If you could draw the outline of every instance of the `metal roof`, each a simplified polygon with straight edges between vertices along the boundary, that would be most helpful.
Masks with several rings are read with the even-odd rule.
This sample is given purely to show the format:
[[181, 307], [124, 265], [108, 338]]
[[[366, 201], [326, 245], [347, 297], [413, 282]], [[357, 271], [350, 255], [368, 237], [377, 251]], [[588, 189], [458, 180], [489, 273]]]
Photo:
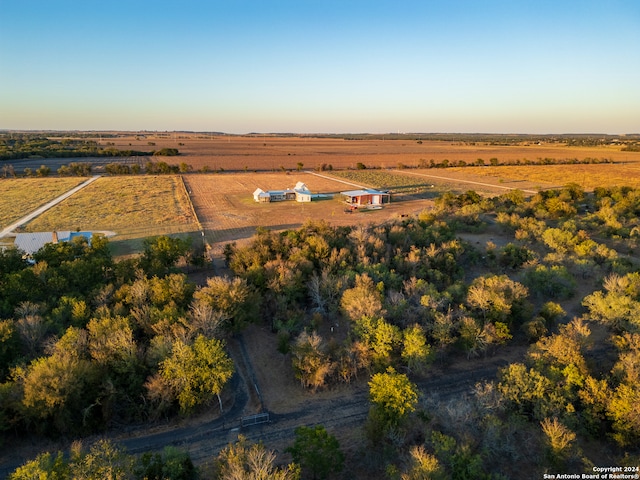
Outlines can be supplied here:
[[347, 191], [341, 192], [342, 195], [353, 197], [368, 195], [389, 195], [389, 193], [371, 189], [367, 189], [363, 190], [359, 190]]
[[[14, 243], [14, 246], [29, 255], [32, 255], [42, 248], [46, 243], [53, 243], [53, 232], [33, 232], [29, 233], [17, 233]], [[92, 232], [82, 232], [60, 231], [56, 231], [58, 242], [69, 241], [77, 237], [82, 236], [90, 240], [92, 236]]]

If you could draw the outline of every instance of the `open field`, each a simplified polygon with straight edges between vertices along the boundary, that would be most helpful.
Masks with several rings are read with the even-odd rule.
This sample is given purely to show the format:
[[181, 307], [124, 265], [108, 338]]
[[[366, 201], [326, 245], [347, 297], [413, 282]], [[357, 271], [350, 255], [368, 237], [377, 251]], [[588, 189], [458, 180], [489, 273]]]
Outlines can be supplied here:
[[436, 196], [448, 191], [456, 193], [460, 193], [470, 190], [487, 195], [498, 195], [508, 190], [519, 189], [526, 194], [534, 194], [540, 189], [556, 188], [556, 185], [543, 182], [534, 183], [527, 180], [507, 179], [471, 174], [465, 168], [461, 171], [453, 171], [453, 169], [409, 169], [405, 170], [353, 170], [333, 171], [330, 175], [368, 186], [380, 189], [388, 190], [393, 194], [396, 201], [400, 199], [429, 198]]
[[341, 191], [357, 188], [352, 184], [346, 184], [337, 179], [300, 172], [288, 174], [279, 173], [266, 173], [189, 175], [184, 177], [200, 222], [207, 233], [207, 240], [212, 244], [221, 244], [232, 241], [250, 238], [259, 226], [277, 230], [298, 228], [309, 219], [323, 219], [334, 225], [352, 225], [358, 223], [369, 223], [380, 222], [400, 214], [411, 213], [406, 209], [422, 209], [426, 204], [393, 203], [381, 210], [350, 214], [344, 214], [345, 206], [338, 194], [335, 198], [303, 203], [291, 201], [268, 203], [256, 203], [253, 199], [253, 192], [257, 187], [264, 190], [292, 188], [299, 181], [305, 182], [313, 193], [335, 194]]
[[[93, 163], [95, 172], [100, 173], [108, 162], [144, 163], [150, 160], [190, 164], [193, 169], [224, 173], [183, 176], [208, 242], [218, 249], [222, 244], [251, 237], [259, 225], [274, 229], [296, 228], [309, 219], [324, 219], [335, 225], [378, 222], [400, 215], [415, 213], [430, 205], [430, 199], [443, 192], [473, 190], [495, 196], [516, 187], [530, 194], [541, 188], [557, 188], [574, 181], [588, 190], [600, 185], [623, 185], [640, 186], [640, 152], [622, 152], [619, 146], [569, 147], [561, 143], [504, 145], [426, 140], [420, 144], [416, 139], [382, 139], [348, 140], [333, 138], [148, 133], [96, 139], [104, 147], [143, 150], [178, 148], [182, 154], [177, 157], [142, 157], [87, 159], [36, 159], [38, 163], [85, 161]], [[30, 223], [26, 230], [74, 229], [109, 230], [118, 234], [112, 241], [119, 254], [135, 251], [143, 237], [164, 233], [189, 233], [201, 231], [178, 177], [139, 177], [104, 178]], [[390, 189], [394, 195], [391, 204], [382, 210], [347, 215], [339, 198], [304, 204], [293, 202], [259, 204], [253, 203], [252, 192], [259, 187], [265, 190], [293, 187], [297, 181], [305, 181], [313, 193], [333, 193], [362, 186]], [[6, 179], [1, 181], [0, 222], [6, 224], [80, 182], [77, 178], [50, 178], [46, 179]], [[432, 168], [396, 168], [446, 160], [472, 163], [480, 158], [487, 163], [494, 157], [503, 162], [544, 158], [567, 159], [605, 158], [620, 163]], [[313, 170], [322, 167], [335, 169], [316, 176], [297, 170]], [[354, 169], [358, 163], [368, 166], [365, 170]]]
[[80, 183], [86, 179], [74, 177], [75, 178], [40, 178], [18, 179], [0, 179], [0, 230], [15, 221], [51, 200], [80, 184]]
[[556, 143], [501, 145], [426, 140], [420, 143], [414, 138], [386, 140], [381, 139], [347, 140], [336, 138], [259, 136], [235, 136], [173, 133], [169, 134], [155, 134], [149, 133], [144, 136], [129, 135], [116, 138], [105, 139], [95, 138], [103, 147], [108, 145], [114, 148], [144, 150], [167, 148], [177, 148], [182, 155], [168, 159], [170, 163], [186, 162], [198, 171], [204, 167], [212, 171], [242, 171], [246, 170], [277, 171], [284, 169], [296, 169], [298, 163], [302, 163], [305, 169], [316, 169], [324, 165], [339, 169], [356, 167], [358, 162], [370, 167], [395, 168], [401, 165], [416, 166], [422, 161], [440, 162], [446, 159], [452, 162], [462, 160], [471, 164], [481, 157], [488, 165], [490, 158], [496, 158], [501, 162], [534, 161], [540, 158], [570, 159], [605, 158], [620, 162], [640, 162], [640, 152], [622, 152], [620, 146], [576, 147]]
[[116, 232], [115, 242], [132, 239], [139, 239], [154, 235], [187, 232], [198, 230], [180, 176], [140, 176], [138, 177], [103, 177], [68, 199], [43, 214], [25, 226], [25, 231], [76, 230], [103, 230]]
[[[253, 173], [191, 174], [183, 176], [142, 176], [104, 177], [26, 225], [24, 231], [73, 230], [100, 230], [113, 231], [117, 234], [111, 241], [117, 254], [126, 254], [139, 250], [143, 239], [152, 235], [187, 233], [198, 235], [202, 229], [214, 253], [220, 253], [224, 244], [250, 238], [259, 226], [279, 230], [298, 228], [310, 219], [325, 220], [334, 225], [346, 225], [376, 223], [403, 215], [414, 214], [430, 206], [433, 198], [447, 191], [460, 192], [474, 190], [486, 195], [498, 195], [509, 189], [518, 188], [530, 194], [542, 188], [555, 188], [572, 181], [586, 186], [616, 184], [622, 177], [605, 175], [606, 169], [627, 168], [629, 180], [636, 180], [631, 169], [640, 168], [640, 164], [625, 164], [525, 166], [389, 170], [374, 169], [325, 172], [269, 172]], [[292, 187], [301, 180], [315, 193], [335, 194], [363, 186], [388, 189], [393, 193], [392, 203], [379, 210], [346, 214], [341, 197], [305, 203], [291, 201], [266, 204], [254, 203], [252, 193], [257, 187], [266, 190]], [[11, 187], [5, 199], [14, 198], [15, 205], [21, 205], [17, 199], [30, 199], [31, 192], [48, 193], [47, 200], [80, 182], [75, 178], [49, 178], [45, 179], [11, 179], [0, 183]], [[30, 210], [22, 205], [20, 214]], [[566, 170], [575, 169], [573, 178]], [[546, 172], [567, 172], [554, 175]]]
[[466, 175], [470, 174], [501, 179], [526, 181], [541, 185], [549, 183], [562, 186], [572, 182], [581, 186], [585, 191], [590, 191], [597, 187], [610, 186], [623, 186], [640, 187], [640, 162], [630, 162], [615, 164], [556, 165], [526, 166], [470, 167], [445, 169], [444, 173], [448, 175], [453, 172], [457, 175]]

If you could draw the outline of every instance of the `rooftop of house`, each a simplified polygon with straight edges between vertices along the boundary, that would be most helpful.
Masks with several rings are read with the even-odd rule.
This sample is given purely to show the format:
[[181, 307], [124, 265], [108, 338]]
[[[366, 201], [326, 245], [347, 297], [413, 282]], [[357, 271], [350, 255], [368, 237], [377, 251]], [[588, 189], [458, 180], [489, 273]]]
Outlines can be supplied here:
[[91, 240], [92, 236], [92, 232], [53, 231], [55, 232], [41, 232], [19, 233], [17, 234], [13, 245], [24, 252], [28, 255], [32, 255], [42, 248], [48, 243], [68, 242], [79, 236], [85, 237], [87, 240]]

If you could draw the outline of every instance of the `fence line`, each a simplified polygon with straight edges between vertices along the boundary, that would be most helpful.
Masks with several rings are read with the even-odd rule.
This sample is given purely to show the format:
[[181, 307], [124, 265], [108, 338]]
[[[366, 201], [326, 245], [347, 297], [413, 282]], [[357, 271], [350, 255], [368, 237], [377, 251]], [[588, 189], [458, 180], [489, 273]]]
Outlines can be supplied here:
[[242, 427], [252, 426], [258, 424], [267, 423], [271, 420], [268, 412], [256, 414], [245, 417], [244, 416], [241, 420]]

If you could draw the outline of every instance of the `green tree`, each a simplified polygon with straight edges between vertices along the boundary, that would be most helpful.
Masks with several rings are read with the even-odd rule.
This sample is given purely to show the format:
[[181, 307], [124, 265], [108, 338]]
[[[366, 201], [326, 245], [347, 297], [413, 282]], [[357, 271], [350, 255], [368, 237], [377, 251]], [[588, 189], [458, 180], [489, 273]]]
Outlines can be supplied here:
[[418, 400], [418, 394], [417, 387], [408, 378], [405, 374], [397, 373], [392, 367], [388, 367], [386, 372], [374, 374], [369, 383], [369, 396], [373, 409], [375, 417], [380, 421], [382, 426], [385, 430], [397, 428], [407, 416], [415, 410]]
[[36, 170], [36, 175], [39, 177], [46, 177], [50, 175], [51, 171], [51, 170], [48, 166], [42, 165], [37, 169]]
[[[478, 454], [474, 454], [470, 445], [466, 443], [460, 444], [454, 438], [434, 430], [431, 436], [431, 442], [436, 453], [436, 457], [442, 461], [448, 468], [449, 474], [448, 478], [456, 480], [479, 479], [477, 480], [492, 478], [487, 476], [483, 470], [482, 457]], [[441, 471], [436, 471], [433, 477], [429, 476], [425, 478], [441, 478]]]
[[533, 294], [543, 298], [550, 298], [562, 300], [570, 298], [575, 294], [576, 283], [573, 277], [563, 265], [553, 265], [549, 267], [545, 265], [538, 265], [526, 270], [524, 278], [524, 282]]
[[144, 239], [144, 251], [140, 261], [141, 268], [146, 272], [149, 277], [154, 276], [165, 276], [175, 266], [179, 259], [187, 254], [191, 246], [191, 242], [190, 238], [182, 239], [163, 236], [152, 238]]
[[500, 265], [504, 267], [508, 267], [512, 269], [520, 268], [523, 264], [535, 258], [535, 253], [526, 247], [514, 245], [512, 242], [500, 249], [499, 260]]
[[319, 425], [312, 427], [301, 426], [295, 429], [295, 441], [293, 445], [285, 450], [292, 454], [294, 462], [301, 466], [303, 472], [309, 473], [313, 479], [326, 479], [332, 474], [341, 472], [344, 466], [345, 457], [340, 448], [339, 442], [334, 436], [329, 434], [323, 426]]
[[44, 318], [40, 315], [42, 306], [29, 301], [23, 301], [15, 310], [16, 318], [15, 327], [20, 337], [22, 345], [26, 347], [26, 352], [29, 358], [34, 358], [41, 349], [41, 344], [48, 331], [48, 327]]
[[532, 319], [526, 322], [522, 326], [522, 330], [526, 335], [529, 342], [533, 342], [537, 341], [547, 333], [548, 331], [545, 318], [541, 316], [537, 316]]
[[485, 331], [479, 326], [477, 320], [468, 316], [464, 316], [459, 321], [459, 334], [458, 343], [462, 349], [466, 352], [468, 357], [478, 356], [481, 353], [485, 351], [488, 346], [488, 342]]
[[92, 359], [100, 365], [112, 365], [118, 371], [126, 372], [130, 370], [137, 361], [137, 346], [133, 335], [133, 331], [127, 318], [118, 316], [114, 317], [93, 318], [87, 325], [87, 330], [89, 334], [89, 351]]
[[9, 373], [9, 367], [13, 366], [16, 363], [20, 349], [20, 343], [18, 333], [16, 329], [15, 324], [12, 320], [0, 320], [0, 384]]
[[189, 455], [189, 454], [174, 447], [169, 446], [164, 448], [161, 453], [144, 453], [137, 461], [134, 470], [134, 474], [136, 478], [148, 480], [194, 480], [198, 478], [198, 473]]
[[554, 302], [546, 302], [542, 307], [540, 311], [539, 315], [544, 318], [547, 326], [552, 326], [566, 315], [566, 313], [562, 307], [558, 304]]
[[526, 415], [540, 421], [545, 417], [556, 416], [567, 411], [567, 402], [562, 391], [557, 390], [554, 382], [538, 371], [532, 368], [528, 369], [524, 364], [514, 363], [504, 368], [500, 373], [501, 380], [498, 384], [498, 390], [511, 409], [520, 414]]
[[391, 363], [391, 356], [394, 350], [400, 343], [402, 336], [398, 327], [387, 322], [381, 318], [372, 318], [364, 316], [355, 322], [354, 331], [364, 342], [372, 352], [373, 359], [378, 367], [384, 368]]
[[114, 414], [125, 418], [133, 416], [140, 406], [137, 400], [143, 391], [143, 386], [146, 370], [138, 353], [138, 345], [134, 337], [134, 332], [127, 318], [118, 316], [107, 316], [97, 319], [92, 319], [87, 325], [89, 353], [95, 367], [100, 369], [103, 394], [100, 402], [105, 420], [109, 420]]
[[92, 479], [127, 480], [132, 477], [131, 473], [133, 469], [134, 462], [134, 458], [126, 453], [122, 448], [108, 440], [100, 440], [91, 446], [88, 452], [83, 451], [82, 445], [77, 443], [72, 445], [69, 466], [69, 477], [75, 479]]
[[79, 431], [90, 426], [93, 415], [92, 411], [96, 398], [98, 379], [98, 371], [81, 350], [81, 331], [71, 327], [56, 344], [52, 355], [34, 360], [27, 368], [22, 377], [22, 383], [24, 392], [22, 402], [27, 418], [39, 422], [39, 427], [44, 428], [52, 426], [59, 432], [68, 432]]
[[484, 322], [501, 322], [510, 324], [513, 318], [522, 319], [527, 314], [530, 307], [527, 299], [529, 290], [521, 284], [512, 280], [505, 275], [492, 275], [475, 278], [467, 292], [467, 304], [481, 313]]
[[188, 345], [179, 340], [174, 343], [172, 354], [160, 364], [160, 374], [170, 387], [178, 401], [182, 412], [187, 413], [194, 407], [210, 400], [213, 395], [217, 396], [222, 411], [221, 391], [234, 372], [233, 362], [224, 351], [224, 343], [216, 339], [209, 339], [199, 334], [192, 345]]
[[49, 451], [38, 455], [34, 460], [27, 461], [25, 464], [19, 467], [8, 476], [9, 480], [64, 480], [70, 477], [68, 462], [66, 461], [62, 452], [58, 452], [55, 458]]
[[195, 289], [195, 285], [189, 281], [185, 274], [172, 273], [162, 278], [156, 277], [149, 279], [148, 284], [148, 288], [149, 302], [159, 308], [168, 306], [182, 310], [186, 309], [190, 304]]
[[617, 443], [622, 446], [638, 445], [640, 441], [640, 416], [638, 408], [640, 404], [640, 388], [637, 384], [633, 385], [621, 384], [613, 392], [613, 394], [607, 405], [607, 416], [612, 422], [614, 432], [613, 436]]
[[5, 275], [22, 270], [28, 267], [28, 263], [23, 257], [23, 252], [15, 248], [4, 248], [0, 250], [0, 282]]
[[423, 372], [433, 360], [433, 353], [431, 347], [427, 342], [426, 336], [421, 326], [416, 323], [403, 331], [403, 343], [401, 356], [409, 369], [418, 372]]
[[640, 332], [640, 295], [639, 290], [640, 282], [637, 274], [630, 274], [622, 277], [616, 274], [611, 274], [603, 281], [604, 291], [597, 291], [585, 297], [582, 302], [593, 318], [619, 331]]
[[552, 378], [563, 378], [563, 384], [581, 386], [588, 372], [587, 365], [582, 353], [588, 344], [588, 339], [591, 332], [585, 323], [580, 319], [574, 319], [568, 324], [561, 326], [558, 333], [541, 339], [529, 349], [528, 355], [530, 359], [534, 361], [538, 371], [548, 372]]

